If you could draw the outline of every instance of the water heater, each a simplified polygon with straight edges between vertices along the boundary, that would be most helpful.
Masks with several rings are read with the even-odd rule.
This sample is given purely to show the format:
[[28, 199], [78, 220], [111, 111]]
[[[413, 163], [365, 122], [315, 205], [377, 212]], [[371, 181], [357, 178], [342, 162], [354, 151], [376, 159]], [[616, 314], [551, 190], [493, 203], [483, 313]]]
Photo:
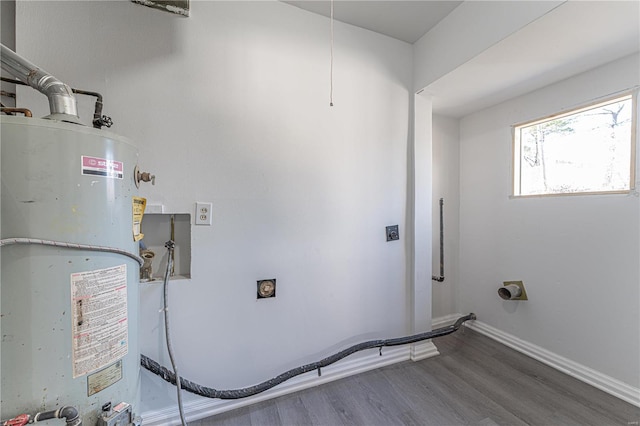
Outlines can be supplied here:
[[[0, 418], [12, 425], [23, 425], [30, 421], [58, 424], [65, 418], [67, 426], [122, 426], [140, 424], [134, 412], [140, 405], [140, 355], [138, 343], [138, 282], [142, 260], [138, 255], [142, 199], [136, 196], [138, 183], [153, 177], [137, 171], [137, 148], [125, 138], [101, 129], [104, 124], [110, 126], [110, 118], [101, 116], [102, 98], [98, 93], [75, 90], [1, 44], [1, 67], [18, 79], [15, 83], [29, 85], [48, 97], [51, 114], [43, 119], [32, 118], [29, 110], [3, 107], [0, 122], [0, 168], [1, 182], [0, 211], [1, 284], [0, 288], [1, 360]], [[78, 117], [75, 93], [98, 95], [92, 128], [82, 125]], [[15, 116], [16, 111], [24, 112], [25, 117]]]
[[[9, 244], [12, 239], [30, 239], [30, 244], [10, 244], [2, 247], [1, 266], [1, 322], [2, 418], [9, 418], [15, 415], [57, 409], [64, 405], [73, 405], [81, 415], [85, 425], [96, 425], [105, 404], [117, 405], [122, 402], [137, 408], [139, 399], [138, 294], [139, 264], [132, 258], [116, 252], [75, 249], [74, 244], [116, 248], [125, 252], [138, 253], [133, 212], [137, 191], [133, 173], [137, 162], [137, 148], [126, 139], [106, 131], [58, 121], [4, 115], [0, 119], [1, 137], [1, 239]], [[64, 242], [65, 246], [40, 245], [37, 240]]]

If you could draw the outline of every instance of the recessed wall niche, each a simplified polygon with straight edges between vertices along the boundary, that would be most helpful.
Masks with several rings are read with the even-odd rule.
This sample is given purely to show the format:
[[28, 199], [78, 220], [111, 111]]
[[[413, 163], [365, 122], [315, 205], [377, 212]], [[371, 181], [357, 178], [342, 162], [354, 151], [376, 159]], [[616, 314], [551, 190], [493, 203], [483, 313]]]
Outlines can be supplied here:
[[[169, 240], [173, 240], [175, 244], [173, 256], [173, 266], [170, 275], [170, 280], [191, 278], [191, 234], [190, 213], [164, 213], [160, 214], [152, 213], [144, 215], [142, 222], [142, 232], [143, 236], [140, 255], [147, 261], [151, 260], [151, 279], [149, 279], [144, 272], [141, 276], [141, 281], [150, 281], [163, 280], [168, 260], [168, 251], [164, 244]], [[143, 250], [151, 251], [151, 255]]]

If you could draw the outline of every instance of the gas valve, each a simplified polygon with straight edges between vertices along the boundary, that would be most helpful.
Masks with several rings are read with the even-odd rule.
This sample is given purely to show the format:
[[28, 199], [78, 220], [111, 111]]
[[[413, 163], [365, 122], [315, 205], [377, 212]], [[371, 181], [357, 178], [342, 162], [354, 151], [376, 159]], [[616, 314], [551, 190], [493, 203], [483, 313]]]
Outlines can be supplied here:
[[137, 164], [134, 169], [134, 181], [137, 188], [139, 188], [140, 184], [140, 182], [151, 182], [153, 186], [154, 184], [155, 186], [155, 175], [152, 174], [148, 172], [141, 172], [138, 167]]
[[141, 418], [134, 416], [131, 405], [125, 402], [122, 402], [113, 407], [112, 406], [110, 401], [102, 406], [102, 413], [97, 423], [97, 426], [141, 426]]
[[99, 116], [93, 120], [94, 127], [100, 128], [104, 126], [105, 127], [109, 128], [113, 125], [113, 121], [112, 118], [105, 115], [100, 116], [102, 117]]

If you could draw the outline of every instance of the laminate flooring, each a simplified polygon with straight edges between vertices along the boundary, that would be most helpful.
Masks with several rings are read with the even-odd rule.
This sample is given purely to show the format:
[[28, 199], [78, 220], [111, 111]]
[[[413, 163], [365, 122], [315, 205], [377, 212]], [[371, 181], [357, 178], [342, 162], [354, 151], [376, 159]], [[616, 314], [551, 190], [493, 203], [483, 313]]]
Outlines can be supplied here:
[[640, 409], [560, 372], [469, 329], [461, 328], [458, 332], [433, 340], [442, 355], [417, 362], [407, 361], [357, 375], [190, 423], [190, 426], [230, 425], [241, 426], [298, 425], [477, 425], [484, 426], [507, 425], [578, 425], [583, 426], [638, 425], [640, 421]]

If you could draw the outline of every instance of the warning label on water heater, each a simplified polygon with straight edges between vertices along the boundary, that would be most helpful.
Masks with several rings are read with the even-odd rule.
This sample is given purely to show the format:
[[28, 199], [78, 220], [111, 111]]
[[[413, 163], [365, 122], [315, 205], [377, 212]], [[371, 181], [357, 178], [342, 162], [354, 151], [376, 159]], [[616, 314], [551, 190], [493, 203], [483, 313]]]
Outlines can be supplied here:
[[128, 351], [127, 283], [126, 264], [110, 268], [71, 274], [72, 332], [72, 347], [73, 379], [104, 367], [124, 357]]
[[104, 176], [110, 178], [123, 179], [123, 162], [88, 156], [81, 156], [82, 168], [82, 175]]

